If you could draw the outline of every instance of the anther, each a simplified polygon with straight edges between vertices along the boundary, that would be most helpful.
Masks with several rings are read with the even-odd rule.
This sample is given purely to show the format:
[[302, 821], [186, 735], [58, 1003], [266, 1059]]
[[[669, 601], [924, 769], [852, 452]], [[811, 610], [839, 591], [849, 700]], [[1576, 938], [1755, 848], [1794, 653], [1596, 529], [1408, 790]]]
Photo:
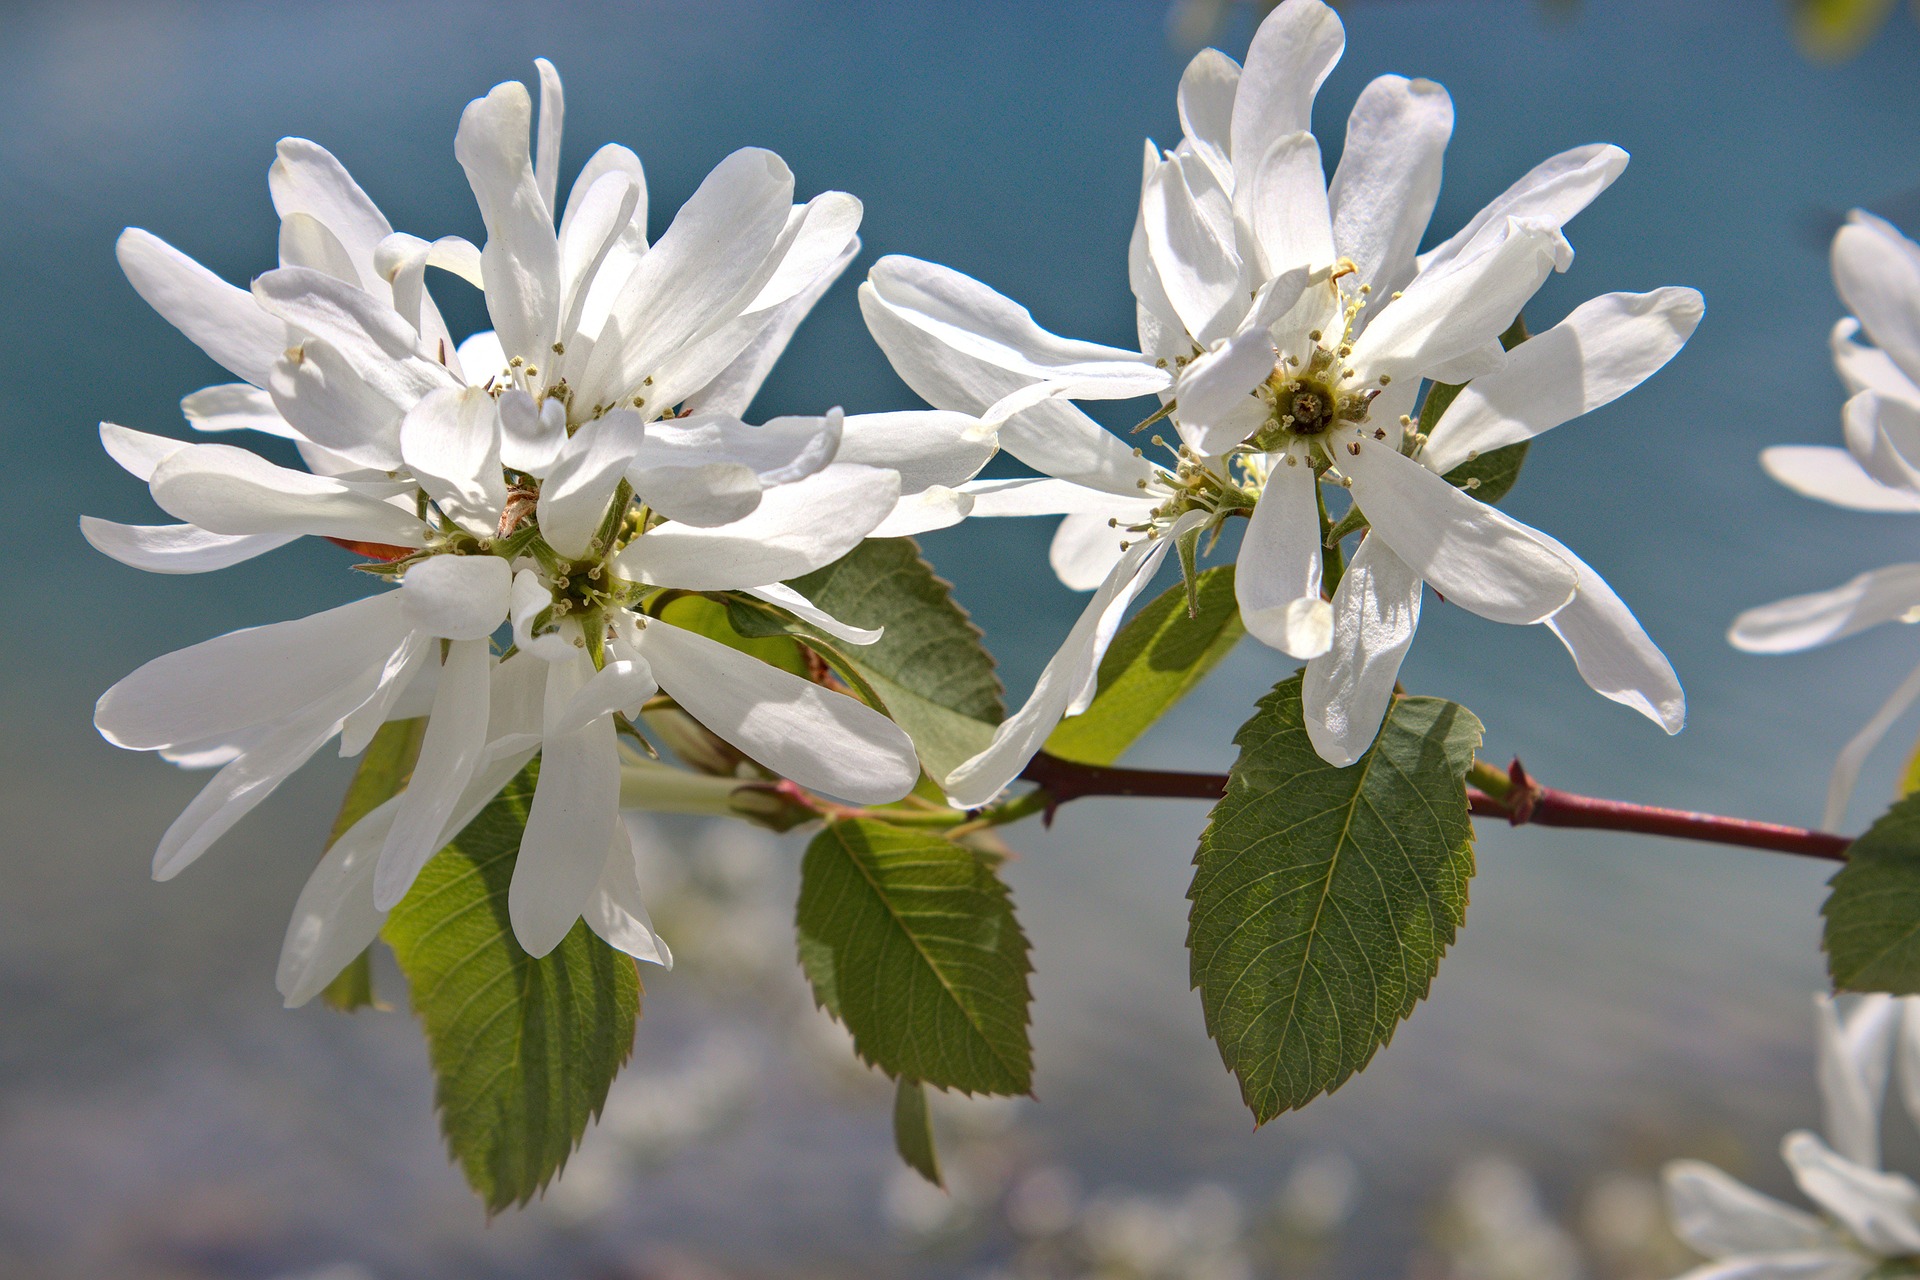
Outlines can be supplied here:
[[1386, 386], [1390, 384], [1391, 380], [1391, 375], [1385, 374], [1380, 374], [1378, 380], [1381, 386]]
[[525, 361], [521, 356], [512, 356], [509, 362], [509, 368], [518, 368], [524, 365]]
[[551, 346], [552, 351], [557, 355], [564, 355], [565, 348], [563, 343], [556, 341]]
[[1322, 339], [1322, 331], [1315, 329], [1308, 334], [1310, 340], [1317, 343]]
[[1386, 432], [1382, 428], [1376, 430], [1373, 434], [1376, 441], [1384, 441], [1386, 437]]
[[1361, 449], [1359, 441], [1348, 443], [1347, 450], [1351, 456], [1359, 456]]

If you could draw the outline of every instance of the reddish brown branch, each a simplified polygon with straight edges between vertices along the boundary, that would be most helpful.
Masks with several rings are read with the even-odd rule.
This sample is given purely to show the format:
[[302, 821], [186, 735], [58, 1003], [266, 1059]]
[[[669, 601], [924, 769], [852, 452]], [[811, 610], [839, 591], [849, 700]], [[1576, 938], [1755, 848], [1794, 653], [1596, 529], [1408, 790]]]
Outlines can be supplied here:
[[[1802, 828], [1590, 797], [1539, 785], [1516, 762], [1509, 774], [1512, 783], [1503, 799], [1471, 787], [1468, 792], [1471, 812], [1477, 817], [1501, 818], [1513, 825], [1535, 825], [1620, 831], [1784, 852], [1833, 861], [1844, 861], [1852, 838]], [[1060, 804], [1089, 796], [1122, 796], [1217, 799], [1226, 793], [1227, 775], [1144, 770], [1079, 764], [1041, 753], [1021, 775], [1047, 793], [1047, 816]]]

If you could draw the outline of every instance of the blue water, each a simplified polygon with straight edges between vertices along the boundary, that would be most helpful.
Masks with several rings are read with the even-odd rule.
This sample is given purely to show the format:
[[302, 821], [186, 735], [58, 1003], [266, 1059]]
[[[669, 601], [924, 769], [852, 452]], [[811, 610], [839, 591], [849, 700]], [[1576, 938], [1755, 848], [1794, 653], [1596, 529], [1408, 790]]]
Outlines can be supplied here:
[[[198, 782], [100, 743], [87, 722], [93, 696], [153, 653], [354, 594], [327, 549], [294, 549], [208, 578], [150, 578], [99, 559], [77, 535], [77, 513], [154, 520], [150, 500], [97, 450], [96, 420], [178, 433], [177, 397], [224, 376], [147, 310], [119, 275], [110, 250], [121, 226], [145, 225], [235, 281], [272, 265], [275, 229], [263, 182], [276, 137], [302, 133], [333, 148], [403, 230], [481, 235], [449, 143], [463, 103], [547, 54], [568, 81], [568, 170], [608, 139], [634, 146], [648, 166], [656, 229], [724, 153], [750, 143], [779, 150], [807, 193], [838, 186], [866, 200], [865, 256], [798, 336], [756, 411], [881, 410], [915, 403], [862, 331], [851, 288], [874, 255], [908, 251], [977, 274], [1061, 332], [1124, 345], [1133, 335], [1124, 267], [1142, 136], [1176, 137], [1172, 93], [1182, 64], [1156, 0], [1031, 4], [329, 4], [247, 7], [176, 2], [10, 4], [0, 52], [0, 343], [7, 625], [0, 642], [0, 1256], [10, 1277], [276, 1277], [349, 1261], [385, 1277], [970, 1273], [1011, 1247], [993, 1229], [925, 1253], [902, 1244], [878, 1208], [890, 1170], [884, 1090], [826, 1084], [779, 1029], [793, 992], [748, 998], [694, 974], [651, 975], [635, 1070], [660, 1068], [721, 1027], [757, 1046], [760, 1084], [742, 1119], [632, 1182], [616, 1209], [570, 1228], [540, 1210], [486, 1225], [438, 1149], [418, 1033], [404, 1014], [281, 1013], [270, 980], [282, 928], [346, 776], [338, 761], [314, 765], [176, 883], [146, 880], [152, 843]], [[1708, 317], [1686, 353], [1647, 387], [1537, 446], [1509, 508], [1581, 551], [1627, 597], [1687, 682], [1692, 722], [1677, 740], [1584, 690], [1552, 638], [1430, 607], [1405, 678], [1411, 688], [1460, 699], [1487, 722], [1489, 749], [1566, 788], [1803, 823], [1817, 819], [1828, 760], [1916, 657], [1909, 635], [1890, 629], [1812, 656], [1737, 656], [1720, 637], [1736, 610], [1920, 551], [1911, 524], [1817, 507], [1770, 484], [1753, 460], [1766, 443], [1836, 440], [1841, 396], [1823, 342], [1836, 316], [1823, 242], [1843, 210], [1864, 203], [1920, 229], [1920, 32], [1901, 14], [1859, 59], [1835, 69], [1804, 62], [1773, 5], [1626, 0], [1558, 17], [1502, 0], [1352, 3], [1346, 58], [1322, 92], [1316, 122], [1331, 163], [1347, 105], [1373, 74], [1426, 74], [1450, 87], [1459, 118], [1435, 225], [1443, 235], [1543, 155], [1584, 141], [1616, 141], [1636, 157], [1623, 179], [1569, 229], [1580, 258], [1528, 312], [1537, 330], [1593, 293], [1688, 283], [1706, 293]], [[1807, 1003], [1821, 978], [1816, 915], [1824, 868], [1765, 855], [1574, 833], [1484, 831], [1470, 919], [1433, 995], [1368, 1072], [1336, 1096], [1253, 1134], [1186, 991], [1183, 892], [1200, 806], [1091, 801], [1013, 839], [1024, 855], [1008, 872], [1035, 944], [1040, 1099], [1020, 1117], [1020, 1151], [1073, 1169], [1082, 1185], [1173, 1192], [1214, 1179], [1259, 1202], [1305, 1150], [1344, 1150], [1362, 1173], [1360, 1211], [1325, 1274], [1399, 1274], [1421, 1237], [1439, 1184], [1465, 1153], [1502, 1150], [1538, 1171], [1554, 1211], [1568, 1214], [1592, 1174], [1712, 1147], [1778, 1189], [1774, 1136], [1813, 1117]], [[1044, 571], [1045, 527], [1008, 521], [931, 537], [928, 551], [988, 633], [1015, 693], [1025, 692], [1077, 605]], [[1250, 702], [1289, 667], [1249, 646], [1138, 751], [1142, 762], [1222, 767]], [[1853, 819], [1862, 825], [1890, 789], [1898, 744], [1870, 768]], [[482, 322], [474, 295], [442, 294], [457, 329]], [[1241, 13], [1220, 39], [1237, 53], [1251, 24]]]

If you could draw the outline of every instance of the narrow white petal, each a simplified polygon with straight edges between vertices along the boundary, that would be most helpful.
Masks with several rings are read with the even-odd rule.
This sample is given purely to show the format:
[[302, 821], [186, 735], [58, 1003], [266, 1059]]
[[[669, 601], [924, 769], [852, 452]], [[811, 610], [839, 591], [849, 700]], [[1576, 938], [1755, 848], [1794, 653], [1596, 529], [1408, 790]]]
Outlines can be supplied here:
[[275, 981], [288, 1009], [304, 1005], [333, 981], [336, 976], [376, 939], [387, 915], [373, 906], [372, 881], [380, 850], [401, 801], [397, 796], [371, 811], [333, 843], [310, 875], [297, 900], [283, 942]]
[[1835, 237], [1830, 256], [1836, 290], [1871, 339], [1910, 380], [1920, 380], [1920, 248], [1879, 219], [1865, 219], [1857, 212]]
[[502, 415], [492, 396], [479, 387], [440, 390], [427, 395], [407, 413], [400, 427], [401, 457], [420, 485], [448, 517], [479, 538], [495, 537], [508, 496], [502, 469]]
[[1307, 663], [1302, 690], [1304, 718], [1310, 741], [1321, 758], [1340, 768], [1353, 764], [1369, 749], [1389, 706], [1402, 661], [1411, 644], [1420, 617], [1422, 577], [1396, 555], [1384, 539], [1368, 535], [1348, 565], [1333, 598], [1332, 644], [1327, 653]]
[[646, 660], [635, 655], [608, 661], [604, 667], [592, 675], [546, 728], [548, 733], [564, 735], [583, 730], [599, 718], [617, 712], [630, 716], [637, 714], [641, 705], [660, 689]]
[[355, 269], [354, 281], [369, 287], [377, 276], [373, 262], [377, 247], [392, 231], [389, 221], [333, 155], [317, 144], [304, 139], [286, 138], [278, 143], [276, 159], [269, 171], [269, 188], [276, 212], [285, 220], [303, 214], [323, 226], [338, 243]]
[[1372, 286], [1372, 298], [1384, 303], [1413, 277], [1415, 251], [1427, 226], [1439, 193], [1443, 156], [1453, 128], [1454, 110], [1446, 90], [1432, 81], [1389, 75], [1372, 80], [1357, 99], [1349, 117], [1340, 162], [1327, 193], [1333, 220], [1333, 239], [1341, 254], [1355, 263], [1357, 280]]
[[557, 233], [528, 154], [533, 102], [522, 84], [507, 81], [465, 108], [456, 138], [456, 154], [468, 178], [489, 234], [481, 256], [489, 315], [508, 355], [517, 355], [537, 366], [547, 363], [557, 334], [561, 287]]
[[1557, 228], [1566, 224], [1612, 183], [1628, 164], [1628, 153], [1610, 144], [1591, 144], [1566, 151], [1541, 163], [1485, 207], [1455, 235], [1417, 258], [1421, 272], [1441, 270], [1482, 247], [1477, 241], [1495, 236], [1508, 218], [1538, 219]]
[[1862, 573], [1836, 589], [1792, 597], [1746, 611], [1737, 617], [1728, 635], [1732, 645], [1749, 652], [1770, 653], [1792, 652], [1823, 645], [1885, 622], [1903, 619], [1920, 604], [1920, 564], [1898, 564]]
[[1123, 497], [1107, 491], [1059, 479], [1015, 478], [969, 482], [960, 489], [974, 498], [973, 515], [999, 517], [1089, 514], [1120, 518], [1122, 524], [1136, 523], [1160, 502], [1158, 498], [1139, 495]]
[[1240, 183], [1247, 182], [1251, 165], [1263, 158], [1278, 137], [1310, 129], [1312, 108], [1317, 91], [1340, 58], [1344, 48], [1344, 31], [1338, 16], [1319, 0], [1285, 0], [1262, 22], [1251, 41], [1231, 113], [1230, 150]]
[[1777, 481], [1803, 496], [1861, 511], [1892, 513], [1920, 513], [1920, 493], [1911, 489], [1889, 487], [1866, 472], [1848, 450], [1829, 446], [1774, 446], [1761, 451], [1761, 466]]
[[135, 430], [109, 422], [100, 422], [98, 430], [103, 448], [114, 461], [130, 474], [143, 481], [150, 482], [160, 464], [175, 453], [189, 446], [189, 442]]
[[1183, 74], [1177, 94], [1177, 104], [1184, 135], [1223, 188], [1231, 188], [1233, 178], [1230, 155], [1233, 108], [1242, 72], [1240, 66], [1220, 51], [1211, 48], [1203, 50], [1191, 60]]
[[852, 698], [797, 677], [711, 639], [655, 620], [640, 635], [640, 647], [664, 689], [689, 715], [765, 767], [803, 786], [862, 804], [886, 803], [906, 795], [921, 770], [911, 741], [892, 721]]
[[1673, 1231], [1688, 1246], [1712, 1259], [1747, 1253], [1814, 1249], [1831, 1243], [1829, 1232], [1817, 1218], [1745, 1186], [1710, 1164], [1690, 1159], [1668, 1163], [1662, 1174]]
[[[435, 388], [425, 383], [409, 389], [369, 381], [347, 355], [323, 339], [309, 338], [275, 365], [267, 383], [274, 409], [306, 440], [328, 450], [360, 469], [387, 472], [401, 466], [400, 434], [405, 408]], [[401, 367], [387, 364], [386, 372]]]
[[1235, 577], [1236, 595], [1247, 630], [1262, 642], [1297, 659], [1313, 659], [1327, 652], [1332, 642], [1333, 609], [1321, 596], [1322, 559], [1316, 479], [1310, 466], [1275, 466], [1250, 519], [1237, 560]]
[[443, 844], [442, 833], [484, 756], [489, 715], [490, 657], [487, 639], [458, 639], [449, 646], [419, 757], [383, 845], [373, 887], [373, 906], [387, 912], [405, 896], [423, 866]]
[[[509, 891], [509, 917], [517, 939], [530, 956], [541, 957], [554, 950], [581, 915], [599, 882], [619, 821], [619, 761], [612, 718], [602, 717], [574, 733], [547, 736], [542, 749], [540, 772]], [[549, 664], [545, 700], [549, 707], [566, 705], [594, 671], [582, 652], [573, 660]]]
[[983, 430], [971, 415], [937, 410], [890, 412], [846, 416], [835, 461], [892, 469], [900, 474], [902, 494], [914, 494], [932, 486], [955, 487], [973, 478], [998, 450], [994, 434]]
[[305, 267], [330, 275], [355, 287], [361, 287], [361, 278], [357, 268], [338, 239], [321, 223], [309, 214], [297, 213], [282, 216], [279, 232], [278, 254], [280, 265]]
[[798, 219], [792, 238], [770, 278], [743, 310], [748, 314], [767, 311], [788, 302], [815, 284], [822, 274], [835, 270], [856, 238], [863, 213], [862, 202], [846, 192], [827, 191], [811, 199], [791, 216]]
[[1644, 294], [1608, 294], [1584, 303], [1560, 323], [1520, 345], [1494, 371], [1476, 379], [1447, 407], [1421, 458], [1442, 474], [1465, 461], [1470, 452], [1482, 453], [1525, 440], [1604, 405], [1640, 384], [1676, 355], [1700, 321], [1705, 307], [1700, 295], [1691, 289], [1667, 288]]
[[561, 80], [553, 64], [544, 57], [535, 60], [540, 83], [540, 106], [535, 157], [536, 183], [545, 207], [551, 211], [558, 209], [556, 201], [564, 118], [564, 96]]
[[936, 485], [916, 493], [903, 496], [896, 504], [891, 514], [869, 533], [870, 538], [910, 537], [956, 525], [971, 514], [974, 501], [972, 495], [954, 489]]
[[1802, 1131], [1787, 1135], [1781, 1151], [1802, 1191], [1846, 1226], [1861, 1243], [1882, 1257], [1920, 1253], [1920, 1188], [1903, 1176], [1864, 1168], [1836, 1154], [1813, 1134]]
[[[1216, 457], [1241, 443], [1245, 433], [1241, 422], [1256, 391], [1274, 371], [1276, 354], [1270, 336], [1264, 328], [1250, 328], [1191, 361], [1181, 371], [1176, 384], [1177, 414], [1184, 436], [1189, 426], [1197, 432], [1205, 454]], [[1208, 430], [1223, 421], [1236, 424], [1227, 433]], [[1264, 417], [1265, 403], [1257, 402]]]
[[1384, 538], [1400, 558], [1448, 600], [1493, 621], [1523, 625], [1543, 621], [1571, 600], [1579, 581], [1576, 569], [1541, 535], [1489, 505], [1480, 502], [1387, 445], [1368, 440], [1356, 455], [1340, 449], [1340, 465], [1353, 481], [1353, 496], [1372, 524], [1371, 538]]
[[654, 930], [644, 904], [637, 873], [636, 854], [629, 825], [624, 821], [618, 824], [600, 881], [582, 916], [591, 929], [611, 946], [637, 959], [672, 968], [671, 951]]
[[1843, 435], [1849, 450], [1867, 473], [1886, 486], [1907, 491], [1920, 491], [1920, 407], [1898, 399], [1882, 397], [1871, 390], [1852, 395], [1843, 408]]
[[1899, 368], [1883, 350], [1853, 341], [1861, 327], [1859, 321], [1851, 317], [1842, 317], [1831, 330], [1829, 342], [1836, 369], [1851, 396], [1863, 390], [1872, 390], [1884, 396], [1920, 403], [1920, 386]]
[[688, 395], [681, 405], [695, 412], [718, 412], [739, 415], [747, 411], [771, 370], [788, 345], [803, 320], [858, 255], [862, 244], [857, 236], [846, 243], [839, 257], [822, 268], [810, 284], [769, 312], [755, 313], [765, 318], [754, 336], [729, 363], [701, 387]]
[[176, 574], [210, 572], [252, 559], [298, 538], [298, 534], [267, 534], [227, 535], [211, 533], [192, 524], [153, 526], [126, 525], [82, 515], [79, 524], [84, 537], [96, 550], [128, 566], [150, 572]]
[[264, 387], [273, 364], [290, 342], [285, 324], [263, 311], [247, 291], [229, 284], [160, 239], [139, 228], [127, 228], [115, 243], [118, 261], [135, 289], [157, 312], [210, 357], [249, 383]]
[[260, 306], [301, 332], [327, 341], [348, 352], [365, 352], [370, 360], [385, 359], [398, 361], [417, 356], [420, 338], [416, 329], [392, 307], [391, 301], [322, 271], [292, 265], [267, 272], [255, 279], [252, 292]]
[[723, 590], [762, 586], [795, 578], [842, 557], [892, 513], [899, 495], [897, 473], [851, 464], [836, 464], [801, 481], [767, 490], [755, 512], [736, 522], [707, 530], [666, 524], [634, 540], [619, 554], [618, 563], [626, 577], [651, 584], [695, 590]]
[[1111, 524], [1112, 517], [1101, 514], [1083, 514], [1067, 515], [1059, 526], [1049, 548], [1049, 563], [1062, 583], [1074, 591], [1089, 591], [1098, 587], [1107, 577], [1124, 553], [1122, 546], [1130, 537]]
[[211, 386], [190, 394], [181, 400], [182, 412], [196, 430], [204, 432], [221, 432], [248, 429], [279, 437], [298, 440], [305, 438], [285, 420], [266, 391], [245, 383]]
[[749, 467], [738, 463], [716, 462], [692, 466], [632, 467], [627, 474], [638, 498], [669, 521], [694, 528], [711, 528], [733, 523], [752, 513], [759, 505], [763, 491], [762, 479]]
[[437, 555], [409, 567], [401, 583], [400, 596], [409, 624], [427, 634], [458, 642], [479, 641], [491, 635], [507, 618], [512, 575], [507, 561], [495, 555]]
[[1247, 299], [1241, 290], [1242, 262], [1236, 238], [1234, 200], [1198, 155], [1176, 156], [1156, 169], [1142, 194], [1141, 220], [1147, 252], [1156, 276], [1186, 331], [1202, 342], [1210, 342], [1230, 331], [1244, 312]]
[[1544, 622], [1568, 651], [1585, 683], [1604, 696], [1640, 712], [1675, 735], [1685, 724], [1685, 697], [1673, 668], [1630, 611], [1601, 576], [1559, 542], [1535, 531], [1536, 535], [1574, 567], [1580, 581], [1573, 600]]
[[589, 544], [600, 527], [626, 470], [641, 446], [647, 428], [641, 416], [632, 410], [614, 410], [579, 427], [562, 446], [542, 486], [537, 505], [537, 519], [544, 540], [563, 557], [578, 558], [587, 554]]
[[363, 485], [279, 467], [247, 451], [224, 445], [191, 445], [170, 455], [154, 473], [151, 486], [155, 501], [170, 514], [211, 531], [226, 534], [308, 534], [403, 546], [424, 545], [424, 527], [414, 514], [386, 501], [393, 485]]
[[787, 483], [812, 475], [834, 461], [842, 441], [845, 418], [838, 408], [822, 416], [784, 416], [755, 427], [732, 415], [716, 412], [651, 423], [634, 461], [637, 488], [639, 473], [655, 468], [695, 468], [713, 464], [743, 464], [768, 486]]
[[1920, 668], [1916, 668], [1895, 690], [1886, 702], [1840, 752], [1830, 774], [1822, 825], [1827, 831], [1840, 832], [1845, 821], [1846, 811], [1865, 760], [1897, 720], [1920, 696]]
[[1244, 180], [1234, 191], [1234, 212], [1252, 230], [1262, 255], [1262, 276], [1273, 277], [1297, 268], [1320, 269], [1333, 265], [1335, 246], [1327, 185], [1319, 145], [1310, 132], [1300, 131], [1276, 137], [1265, 156], [1257, 158], [1244, 173]]
[[[339, 754], [344, 758], [352, 758], [365, 750], [381, 726], [390, 719], [408, 718], [405, 713], [396, 713], [396, 709], [419, 700], [421, 704], [413, 714], [423, 715], [430, 711], [432, 690], [437, 683], [437, 667], [427, 679], [415, 679], [426, 669], [429, 652], [439, 648], [433, 639], [417, 631], [407, 633], [376, 675], [374, 693], [344, 718], [340, 731]], [[414, 694], [415, 686], [422, 686], [422, 694]]]
[[875, 644], [882, 636], [884, 630], [859, 628], [841, 621], [819, 608], [793, 588], [781, 583], [776, 583], [747, 589], [747, 594], [776, 605], [838, 639], [857, 645]]
[[537, 476], [546, 476], [568, 438], [564, 405], [557, 399], [548, 399], [536, 406], [532, 396], [523, 390], [513, 389], [502, 394], [498, 400], [500, 435], [500, 462], [505, 466]]
[[1816, 995], [1816, 1065], [1822, 1100], [1823, 1129], [1834, 1150], [1844, 1158], [1870, 1170], [1880, 1168], [1880, 1114], [1901, 1005], [1890, 995], [1868, 995], [1858, 1000], [1843, 1018], [1837, 1003], [1824, 993]]

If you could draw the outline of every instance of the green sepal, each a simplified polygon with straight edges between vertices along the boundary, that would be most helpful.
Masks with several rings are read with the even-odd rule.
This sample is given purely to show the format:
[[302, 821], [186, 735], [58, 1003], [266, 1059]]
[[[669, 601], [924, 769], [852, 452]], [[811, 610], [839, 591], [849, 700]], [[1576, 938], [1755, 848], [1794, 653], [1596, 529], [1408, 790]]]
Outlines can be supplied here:
[[1206, 1024], [1258, 1124], [1299, 1107], [1359, 1072], [1426, 994], [1441, 958], [1464, 918], [1475, 857], [1465, 778], [1482, 735], [1479, 721], [1456, 704], [1433, 698], [1396, 697], [1371, 748], [1353, 765], [1338, 769], [1319, 759], [1306, 733], [1298, 673], [1273, 688], [1235, 738], [1240, 754], [1200, 840], [1190, 898], [1191, 983], [1201, 992]]
[[989, 857], [937, 836], [868, 819], [833, 819], [811, 842], [803, 859], [796, 919], [799, 957], [817, 1002], [849, 1030], [860, 1058], [893, 1076], [969, 1093], [1022, 1094], [1031, 1090], [1029, 944], [1016, 919], [1010, 894]]
[[893, 1130], [896, 1149], [902, 1160], [930, 1183], [945, 1190], [945, 1185], [938, 1159], [925, 1086], [921, 1082], [903, 1078], [897, 1081], [893, 1113]]
[[1197, 563], [1198, 545], [1202, 530], [1198, 527], [1185, 531], [1176, 539], [1175, 550], [1187, 601], [1188, 617], [1192, 619], [1199, 617], [1196, 577], [1198, 573]]

